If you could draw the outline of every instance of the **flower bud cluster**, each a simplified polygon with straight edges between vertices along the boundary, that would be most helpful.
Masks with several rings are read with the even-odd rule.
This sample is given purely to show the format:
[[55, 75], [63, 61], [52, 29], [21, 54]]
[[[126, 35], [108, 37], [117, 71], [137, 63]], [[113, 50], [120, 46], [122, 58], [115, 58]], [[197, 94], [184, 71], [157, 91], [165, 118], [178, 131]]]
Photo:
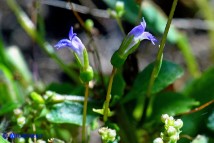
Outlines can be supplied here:
[[23, 116], [23, 111], [21, 109], [17, 108], [18, 109], [14, 109], [14, 112], [13, 110], [15, 117], [16, 115], [16, 118], [18, 126], [23, 127], [26, 122], [26, 118]]
[[122, 1], [117, 1], [115, 5], [115, 10], [109, 9], [108, 10], [109, 15], [114, 18], [118, 18], [122, 17], [125, 11], [124, 4], [124, 2]]
[[115, 139], [116, 137], [116, 130], [108, 128], [109, 127], [103, 127], [98, 130], [98, 131], [101, 136], [102, 140], [105, 142], [111, 141], [112, 143]]
[[153, 142], [154, 143], [162, 143], [166, 142], [175, 143], [179, 140], [179, 134], [181, 133], [180, 129], [181, 129], [183, 125], [183, 121], [181, 119], [177, 119], [177, 120], [167, 114], [163, 114], [161, 117], [161, 121], [165, 124], [164, 127], [165, 128], [164, 132], [161, 132], [160, 137], [156, 138]]

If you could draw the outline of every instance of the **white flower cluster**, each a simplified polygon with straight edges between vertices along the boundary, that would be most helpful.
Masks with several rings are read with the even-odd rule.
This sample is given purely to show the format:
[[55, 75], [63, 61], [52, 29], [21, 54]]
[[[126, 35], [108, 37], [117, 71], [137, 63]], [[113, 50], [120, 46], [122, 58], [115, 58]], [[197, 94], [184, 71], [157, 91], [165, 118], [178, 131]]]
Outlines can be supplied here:
[[164, 114], [161, 116], [161, 120], [165, 125], [164, 124], [165, 131], [163, 132], [161, 132], [160, 137], [156, 138], [153, 142], [154, 143], [162, 143], [166, 142], [175, 143], [179, 140], [179, 135], [181, 132], [180, 130], [183, 125], [183, 121], [180, 119], [175, 120], [172, 116], [167, 115], [169, 114]]
[[116, 131], [113, 129], [111, 129], [107, 127], [103, 127], [98, 130], [98, 131], [101, 136], [103, 141], [112, 141], [112, 143], [115, 139], [116, 135]]

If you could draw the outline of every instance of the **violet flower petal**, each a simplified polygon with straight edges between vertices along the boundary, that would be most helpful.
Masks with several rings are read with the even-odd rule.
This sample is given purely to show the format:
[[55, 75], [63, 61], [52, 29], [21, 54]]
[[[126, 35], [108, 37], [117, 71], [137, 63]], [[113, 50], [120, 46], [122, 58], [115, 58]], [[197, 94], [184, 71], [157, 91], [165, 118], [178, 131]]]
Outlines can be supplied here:
[[152, 34], [148, 32], [144, 32], [140, 37], [140, 40], [142, 40], [146, 39], [151, 41], [154, 46], [156, 44], [154, 43], [158, 41]]
[[128, 36], [134, 35], [134, 37], [138, 37], [139, 36], [144, 32], [146, 27], [146, 23], [143, 17], [143, 20], [140, 25], [134, 27], [128, 34]]
[[66, 39], [63, 39], [59, 41], [54, 47], [58, 48], [57, 49], [57, 50], [63, 48], [68, 47], [72, 47], [73, 49], [72, 42], [70, 40]]

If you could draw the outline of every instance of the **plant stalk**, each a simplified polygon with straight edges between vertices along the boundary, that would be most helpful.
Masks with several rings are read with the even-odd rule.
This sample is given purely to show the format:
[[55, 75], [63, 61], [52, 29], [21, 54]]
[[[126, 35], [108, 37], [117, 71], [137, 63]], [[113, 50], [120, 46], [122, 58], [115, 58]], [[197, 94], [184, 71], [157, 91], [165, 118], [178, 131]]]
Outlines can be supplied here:
[[87, 131], [86, 133], [86, 123], [87, 109], [88, 98], [89, 92], [89, 84], [88, 81], [85, 85], [85, 94], [84, 103], [83, 112], [82, 127], [82, 143], [86, 143], [87, 139], [86, 138]]
[[122, 25], [122, 23], [119, 17], [117, 17], [115, 18], [120, 29], [124, 37], [126, 35], [124, 29]]
[[118, 69], [113, 67], [109, 82], [108, 87], [106, 98], [105, 102], [104, 106], [105, 104], [104, 109], [104, 114], [103, 118], [104, 122], [106, 122], [108, 118], [108, 114], [109, 104], [111, 97], [111, 92], [113, 80], [117, 70]]
[[174, 12], [176, 8], [178, 0], [174, 0], [172, 6], [170, 13], [165, 29], [163, 37], [161, 41], [161, 42], [158, 52], [155, 62], [153, 70], [151, 76], [148, 87], [146, 94], [145, 101], [143, 112], [141, 119], [139, 123], [141, 124], [144, 123], [144, 122], [146, 118], [147, 111], [149, 104], [152, 90], [154, 83], [155, 80], [157, 76], [156, 77], [157, 72], [156, 74], [156, 69], [158, 68], [161, 63], [160, 63], [162, 56], [165, 44], [167, 37], [168, 32], [170, 28], [171, 22], [173, 18]]

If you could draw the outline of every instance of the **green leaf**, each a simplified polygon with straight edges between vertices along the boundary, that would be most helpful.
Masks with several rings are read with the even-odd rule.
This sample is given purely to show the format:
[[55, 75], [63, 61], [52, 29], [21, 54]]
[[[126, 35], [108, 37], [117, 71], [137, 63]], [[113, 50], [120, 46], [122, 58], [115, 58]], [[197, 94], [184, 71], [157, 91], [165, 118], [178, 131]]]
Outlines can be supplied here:
[[192, 142], [193, 143], [208, 143], [208, 138], [206, 136], [202, 135], [198, 135]]
[[6, 103], [1, 106], [0, 107], [0, 116], [5, 114], [6, 113], [10, 112], [17, 108], [21, 106], [22, 105], [14, 101], [12, 101], [7, 103]]
[[214, 99], [214, 87], [213, 89], [214, 81], [214, 66], [203, 73], [201, 77], [193, 81], [184, 92], [185, 92], [186, 95], [194, 98], [199, 101], [200, 101], [201, 104], [203, 104], [210, 101]]
[[9, 141], [5, 140], [2, 136], [1, 134], [0, 137], [0, 143], [11, 143]]
[[172, 116], [176, 115], [176, 114], [185, 112], [189, 111], [192, 107], [193, 106], [198, 105], [199, 103], [193, 99], [185, 96], [183, 94], [172, 92], [166, 92], [159, 94], [154, 97], [153, 108], [152, 107], [153, 113], [152, 111], [151, 119], [159, 119], [162, 114], [168, 114]]
[[2, 64], [0, 64], [0, 85], [1, 83], [0, 90], [0, 94], [3, 95], [8, 95], [6, 96], [0, 96], [0, 103], [4, 104], [8, 102], [18, 101], [21, 102], [23, 101], [23, 95], [20, 94], [19, 89], [20, 91], [19, 84], [14, 81], [14, 78], [11, 72], [7, 67]]
[[[82, 119], [83, 105], [79, 103], [75, 102], [65, 102], [57, 104], [56, 104], [52, 106], [49, 113], [46, 115], [46, 119], [51, 122], [54, 123], [66, 123], [73, 124], [77, 125], [82, 126]], [[90, 114], [88, 111], [86, 124], [90, 124], [96, 117], [97, 116]]]
[[[158, 76], [155, 81], [152, 90], [151, 94], [155, 94], [166, 88], [168, 86], [183, 75], [183, 70], [180, 66], [169, 61], [167, 61], [163, 60], [161, 69], [160, 70]], [[149, 82], [154, 65], [154, 61], [153, 63], [149, 64], [144, 70], [139, 73], [134, 83], [132, 90], [123, 98], [123, 102], [126, 102], [131, 100], [145, 95], [148, 87]]]
[[[196, 100], [200, 102], [201, 105], [206, 103], [214, 99], [214, 87], [213, 89], [214, 81], [214, 67], [213, 67], [209, 69], [202, 74], [201, 77], [193, 81], [188, 86], [183, 93], [187, 95], [185, 96], [191, 97]], [[208, 126], [209, 130], [213, 131], [213, 121], [210, 120], [213, 119], [213, 109], [214, 105], [212, 104], [207, 107], [201, 110], [189, 115], [182, 117], [182, 119], [184, 122], [183, 133], [190, 134], [188, 135], [194, 136], [200, 133], [201, 130], [208, 130], [207, 128]], [[194, 119], [194, 123], [193, 121]]]
[[22, 77], [21, 80], [23, 81], [21, 81], [26, 87], [30, 85], [28, 84], [32, 84], [32, 76], [29, 70], [26, 62], [21, 52], [18, 48], [19, 47], [13, 46], [8, 48], [7, 49], [7, 53], [8, 59], [10, 63], [11, 65], [12, 63], [13, 69], [14, 70]]
[[214, 132], [214, 110], [208, 118], [207, 126], [210, 130]]

